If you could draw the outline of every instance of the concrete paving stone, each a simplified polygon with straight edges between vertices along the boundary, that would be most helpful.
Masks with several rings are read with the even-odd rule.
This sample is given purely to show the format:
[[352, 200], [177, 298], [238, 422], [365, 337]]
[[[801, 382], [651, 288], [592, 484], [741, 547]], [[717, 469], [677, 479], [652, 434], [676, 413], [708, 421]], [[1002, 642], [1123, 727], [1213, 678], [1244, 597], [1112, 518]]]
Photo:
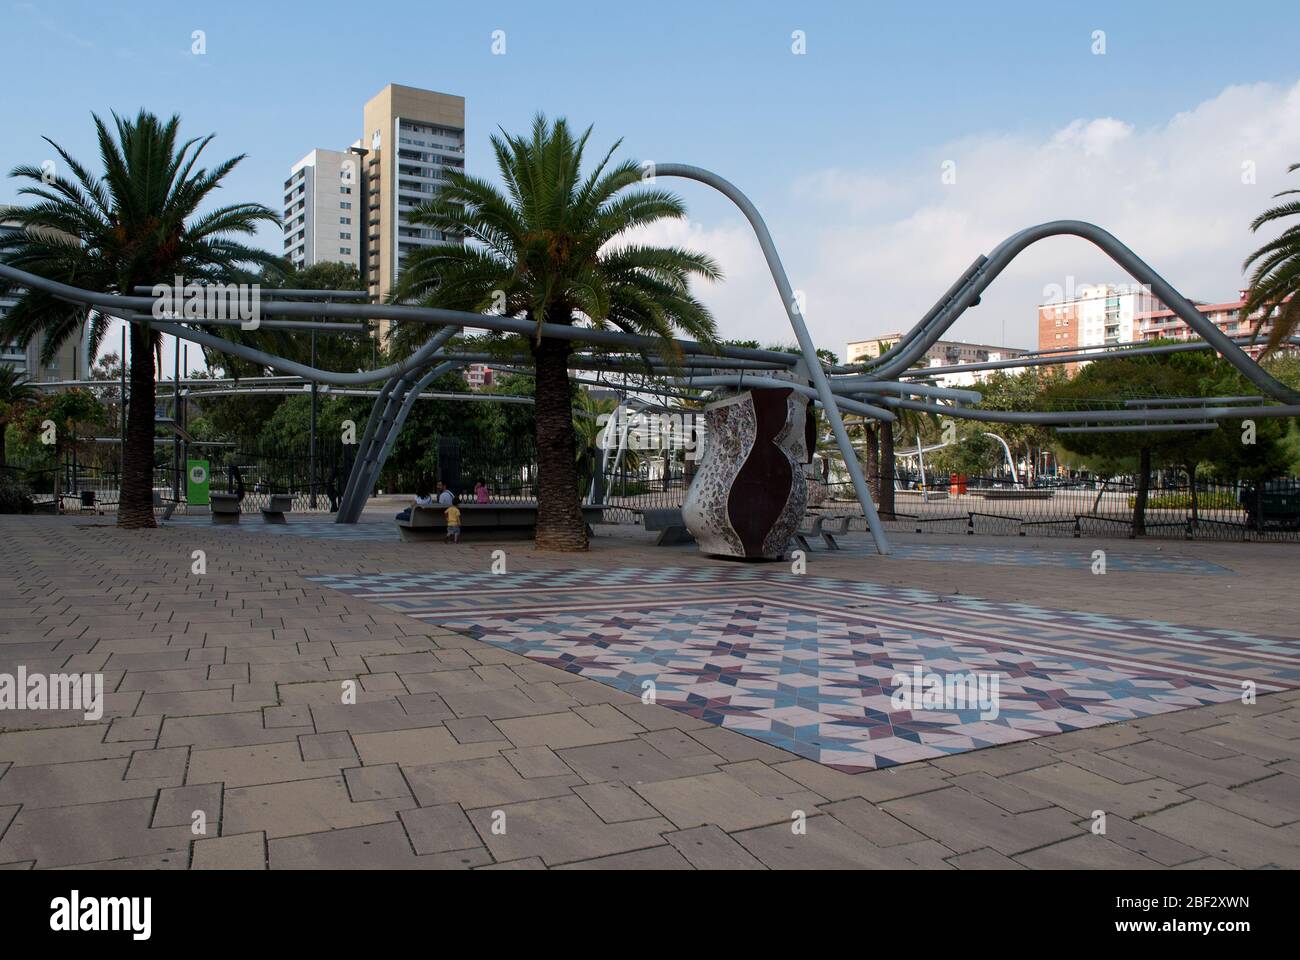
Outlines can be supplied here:
[[135, 712], [140, 716], [155, 715], [180, 716], [246, 712], [257, 707], [278, 705], [274, 699], [263, 701], [235, 701], [230, 688], [216, 690], [162, 693], [143, 693]]
[[990, 848], [983, 848], [948, 858], [949, 864], [960, 870], [1002, 870], [1025, 869], [1023, 865]]
[[589, 783], [595, 783], [614, 780], [633, 785], [692, 776], [717, 771], [716, 763], [706, 757], [669, 758], [644, 741], [632, 739], [555, 751], [560, 759]]
[[723, 763], [723, 758], [718, 756], [687, 733], [679, 729], [663, 729], [640, 734], [640, 738], [666, 756], [675, 759], [694, 757], [711, 757], [715, 763]]
[[734, 777], [720, 772], [636, 785], [636, 792], [679, 829], [713, 823], [729, 832], [777, 822], [790, 822], [795, 811], [815, 812], [815, 803], [795, 805], [785, 798], [760, 796]]
[[422, 807], [454, 802], [466, 808], [524, 801], [569, 794], [572, 788], [582, 783], [582, 778], [574, 774], [545, 777], [525, 778], [500, 755], [480, 758], [421, 765], [403, 765], [403, 770], [414, 794]]
[[1152, 870], [1161, 868], [1161, 864], [1112, 841], [1107, 837], [1085, 833], [1072, 838], [1038, 848], [1015, 856], [1017, 862], [1032, 869], [1081, 869]]
[[132, 670], [126, 674], [118, 688], [124, 691], [137, 690], [149, 693], [158, 693], [226, 689], [231, 688], [231, 683], [218, 679], [208, 679], [209, 666], [197, 665], [190, 667], [167, 670], [143, 671]]
[[65, 806], [153, 796], [160, 788], [179, 785], [180, 777], [125, 780], [128, 758], [110, 759], [12, 767], [0, 780], [0, 804], [21, 803], [25, 809]]
[[270, 869], [434, 869], [434, 863], [418, 859], [400, 823], [391, 822], [343, 828], [297, 836], [268, 839], [268, 861]]
[[1204, 857], [1204, 858], [1175, 866], [1169, 869], [1176, 870], [1212, 870], [1216, 871], [1227, 870], [1242, 870], [1240, 867], [1212, 857]]
[[670, 844], [696, 869], [709, 870], [758, 870], [767, 869], [753, 855], [728, 834], [715, 825], [710, 824], [679, 831], [664, 833], [663, 838]]
[[[1300, 821], [1300, 780], [1285, 774], [1278, 774], [1271, 778], [1231, 790], [1211, 783], [1184, 789], [1187, 795], [1271, 827], [1277, 827]], [[1274, 791], [1267, 789], [1263, 792], [1250, 790], [1278, 777], [1285, 778], [1285, 790], [1293, 791], [1278, 797]]]
[[[826, 802], [827, 798], [805, 788], [797, 782], [757, 760], [753, 760], [732, 764], [721, 764], [719, 770], [739, 781], [758, 795], [780, 800], [794, 809], [810, 809]], [[719, 757], [711, 755], [705, 759], [720, 761]]]
[[342, 758], [326, 758], [308, 761], [303, 759], [296, 740], [240, 746], [193, 750], [186, 779], [188, 783], [223, 782], [227, 788], [299, 780], [310, 780], [338, 773], [351, 760]]
[[290, 836], [396, 820], [397, 812], [417, 805], [410, 798], [354, 802], [350, 798], [343, 778], [341, 774], [323, 778], [225, 789], [222, 828], [231, 834], [264, 831], [268, 838]]
[[1053, 752], [1034, 742], [1007, 745], [996, 750], [983, 749], [953, 755], [929, 761], [933, 766], [946, 773], [952, 775], [980, 772], [995, 776], [1001, 776], [1048, 765], [1058, 760]]
[[[452, 669], [429, 673], [407, 673], [402, 676], [410, 693], [438, 693], [450, 702], [453, 694], [482, 693], [501, 690], [518, 690], [515, 685], [517, 678], [506, 667], [499, 668], [506, 676], [499, 673], [489, 673], [486, 677], [480, 672], [498, 669], [494, 667], [480, 667], [472, 669]], [[475, 715], [492, 715], [479, 710]]]
[[[554, 705], [540, 703], [528, 697], [516, 686], [506, 689], [481, 690], [477, 691], [453, 690], [442, 693], [442, 698], [450, 709], [459, 717], [485, 716], [494, 721], [508, 719], [541, 716], [554, 713], [556, 709]], [[413, 678], [407, 675], [406, 680], [409, 687]]]
[[408, 692], [400, 677], [396, 674], [376, 674], [362, 675], [358, 678], [362, 689], [369, 693], [383, 693], [393, 696], [404, 695]]
[[1284, 832], [1286, 828], [1274, 829], [1201, 800], [1193, 800], [1140, 819], [1140, 825], [1243, 868], [1273, 866], [1288, 868], [1300, 867], [1300, 841]]
[[1152, 778], [1150, 774], [1088, 749], [1058, 752], [1058, 758], [1062, 761], [1121, 784], [1129, 784]]
[[977, 772], [951, 777], [949, 783], [981, 798], [987, 800], [1012, 813], [1020, 813], [1052, 806], [1051, 802], [1044, 798], [1030, 793], [1006, 781], [982, 772]]
[[90, 871], [163, 870], [188, 870], [190, 857], [188, 849], [169, 853], [152, 854], [88, 863], [68, 865], [52, 868], [56, 870]]
[[493, 756], [509, 744], [504, 741], [463, 744], [457, 741], [448, 730], [440, 726], [423, 726], [410, 729], [365, 733], [354, 733], [352, 738], [362, 761], [366, 766], [392, 762], [408, 766], [414, 766]]
[[859, 797], [823, 804], [819, 809], [821, 813], [832, 817], [869, 840], [877, 847], [888, 847], [925, 840], [925, 836], [890, 814]]
[[660, 814], [630, 788], [624, 784], [616, 782], [607, 782], [598, 784], [585, 784], [574, 787], [573, 792], [583, 799], [605, 823], [613, 823], [651, 818]]
[[53, 758], [64, 762], [121, 757], [127, 757], [137, 749], [152, 747], [152, 736], [129, 740], [106, 741], [106, 736], [119, 720], [115, 719], [110, 723], [81, 723], [76, 726], [4, 732], [0, 733], [0, 757], [16, 766], [48, 764]]
[[150, 823], [154, 802], [151, 796], [74, 805], [42, 808], [26, 803], [0, 841], [0, 863], [33, 860], [40, 869], [98, 862], [152, 854], [176, 854], [186, 851], [192, 838], [189, 826], [151, 829]]
[[1264, 762], [1256, 758], [1241, 755], [1214, 760], [1153, 740], [1105, 751], [1104, 755], [1183, 786], [1193, 786], [1208, 782], [1230, 787], [1268, 776], [1272, 772]]
[[163, 718], [156, 716], [150, 717], [121, 717], [113, 720], [104, 739], [104, 743], [134, 743], [134, 748], [139, 749], [149, 742], [156, 742], [160, 733]]
[[1137, 823], [1118, 816], [1107, 815], [1105, 839], [1127, 850], [1167, 867], [1197, 859], [1203, 855], [1201, 851], [1180, 843]]
[[444, 726], [460, 744], [500, 741], [507, 739], [487, 717], [476, 717], [474, 718], [458, 718], [444, 720]]
[[476, 832], [459, 804], [448, 803], [399, 811], [399, 816], [415, 852], [420, 855], [450, 852], [480, 847], [481, 843]]
[[383, 732], [408, 731], [419, 728], [438, 726], [442, 721], [435, 715], [413, 715], [407, 712], [397, 700], [385, 698], [378, 700], [347, 705], [336, 702], [329, 704], [311, 704], [310, 709], [316, 732], [323, 733], [341, 731], [346, 731], [355, 735]]
[[546, 864], [540, 858], [535, 856], [499, 863], [490, 863], [475, 869], [488, 870], [547, 870]]
[[345, 781], [354, 802], [388, 799], [397, 799], [410, 796], [411, 792], [399, 767], [395, 764], [384, 764], [376, 766], [356, 767], [344, 769]]
[[1244, 754], [1269, 763], [1300, 759], [1300, 740], [1290, 739], [1270, 733], [1250, 721], [1236, 721], [1201, 729], [1187, 735], [1187, 741], [1198, 745], [1205, 744], [1220, 752], [1219, 759]]
[[308, 761], [335, 759], [354, 761], [358, 759], [354, 745], [349, 734], [340, 731], [326, 734], [309, 734], [300, 736], [298, 740], [303, 760]]
[[532, 778], [571, 775], [575, 772], [548, 747], [536, 746], [502, 751], [502, 755], [524, 778]]
[[168, 748], [137, 750], [132, 754], [125, 776], [126, 780], [149, 779], [167, 779], [179, 782], [184, 779], [189, 756], [189, 747], [170, 747]]
[[1178, 784], [1156, 777], [1130, 784], [1118, 784], [1102, 776], [1069, 764], [1062, 763], [1005, 777], [1009, 784], [1046, 799], [1082, 817], [1090, 817], [1095, 810], [1103, 810], [1108, 814], [1132, 818], [1183, 802], [1186, 798]]
[[1127, 724], [1115, 723], [1041, 738], [1034, 742], [1046, 749], [1062, 752], [1081, 750], [1101, 751], [1144, 741], [1148, 738], [1147, 734]]
[[[594, 703], [573, 708], [573, 712], [582, 718], [592, 726], [598, 729], [621, 731], [631, 735], [641, 733], [644, 729], [638, 724], [619, 711], [611, 703]], [[566, 693], [570, 687], [566, 687]]]
[[879, 847], [833, 818], [826, 816], [808, 817], [804, 834], [794, 834], [791, 821], [734, 833], [731, 837], [767, 868], [777, 870], [827, 870], [898, 869], [904, 865], [896, 853]]
[[[266, 712], [256, 710], [242, 713], [219, 714], [208, 716], [170, 717], [163, 718], [158, 740], [159, 747], [167, 747], [189, 745], [199, 748], [214, 748], [243, 746], [273, 742], [283, 742], [303, 733], [311, 733], [310, 715], [303, 711], [307, 723], [288, 726], [264, 726], [264, 719], [282, 708], [268, 708]], [[290, 719], [286, 714], [278, 714], [285, 719]]]
[[447, 705], [443, 698], [435, 693], [398, 695], [397, 701], [407, 715], [430, 721], [445, 721], [455, 716], [454, 712]]
[[676, 850], [668, 846], [657, 846], [650, 849], [625, 853], [562, 865], [555, 869], [562, 870], [650, 870], [654, 871], [669, 870], [693, 870], [692, 865]]
[[966, 853], [982, 847], [991, 847], [1009, 856], [1078, 834], [1074, 815], [1056, 807], [1019, 814], [1012, 814], [989, 802], [959, 789], [950, 787], [884, 803], [884, 810], [924, 835], [941, 843], [955, 853]]
[[222, 783], [210, 783], [162, 789], [159, 793], [151, 824], [153, 828], [181, 826], [192, 827], [195, 823], [194, 813], [201, 810], [206, 821], [207, 836], [212, 836], [220, 833]]
[[[482, 808], [468, 811], [469, 819], [496, 861], [508, 861], [537, 856], [550, 866], [640, 850], [663, 844], [662, 833], [673, 828], [662, 817], [607, 825], [580, 798], [571, 795]], [[503, 825], [504, 833], [494, 832], [494, 823]]]
[[[5, 833], [15, 816], [21, 808], [20, 805], [14, 804], [15, 805], [0, 806], [0, 839], [2, 839]], [[0, 770], [1, 776], [4, 770]]]
[[515, 747], [544, 745], [558, 751], [564, 748], [590, 745], [628, 739], [630, 735], [624, 731], [596, 728], [574, 713], [564, 711], [525, 718], [507, 719], [496, 721], [496, 726]]

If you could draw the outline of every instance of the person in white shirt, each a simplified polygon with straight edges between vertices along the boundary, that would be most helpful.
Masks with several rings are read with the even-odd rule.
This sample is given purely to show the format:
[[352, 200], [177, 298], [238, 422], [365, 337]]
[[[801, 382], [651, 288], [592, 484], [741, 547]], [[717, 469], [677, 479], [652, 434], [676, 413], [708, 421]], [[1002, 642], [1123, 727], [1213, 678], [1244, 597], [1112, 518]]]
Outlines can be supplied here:
[[444, 506], [451, 506], [454, 502], [454, 496], [451, 491], [447, 488], [443, 482], [439, 481], [437, 485], [437, 504]]

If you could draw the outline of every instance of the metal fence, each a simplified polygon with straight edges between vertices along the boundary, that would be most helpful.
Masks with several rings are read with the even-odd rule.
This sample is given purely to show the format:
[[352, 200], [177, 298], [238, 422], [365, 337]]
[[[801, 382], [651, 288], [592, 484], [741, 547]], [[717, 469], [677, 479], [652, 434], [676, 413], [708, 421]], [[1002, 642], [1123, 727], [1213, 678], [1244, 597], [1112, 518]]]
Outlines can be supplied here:
[[[1194, 485], [1159, 477], [1151, 484], [1143, 517], [1136, 516], [1137, 487], [1131, 480], [1045, 481], [1031, 487], [998, 478], [965, 478], [955, 483], [951, 479], [925, 484], [915, 482], [895, 490], [893, 511], [881, 510], [886, 528], [899, 531], [1072, 537], [1108, 536], [1219, 540], [1300, 541], [1300, 480], [1289, 478], [1258, 484], [1199, 481]], [[817, 511], [851, 516], [850, 529], [867, 529], [850, 484], [831, 484], [811, 506]]]

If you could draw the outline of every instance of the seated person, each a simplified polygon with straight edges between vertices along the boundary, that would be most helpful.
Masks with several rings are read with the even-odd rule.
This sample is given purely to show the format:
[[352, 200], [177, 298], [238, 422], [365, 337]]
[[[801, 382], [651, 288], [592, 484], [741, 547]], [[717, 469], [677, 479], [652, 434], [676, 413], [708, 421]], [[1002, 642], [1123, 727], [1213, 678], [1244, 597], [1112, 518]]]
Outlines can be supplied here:
[[[421, 484], [417, 489], [414, 501], [414, 506], [427, 507], [434, 505], [434, 500], [429, 491], [427, 485]], [[409, 520], [411, 515], [411, 509], [409, 506], [395, 516], [399, 520]]]
[[485, 504], [489, 502], [489, 495], [488, 488], [485, 481], [481, 479], [476, 484], [474, 488], [476, 503]]
[[455, 501], [455, 497], [451, 490], [450, 491], [442, 481], [438, 481], [437, 486], [437, 504], [445, 506], [451, 506]]

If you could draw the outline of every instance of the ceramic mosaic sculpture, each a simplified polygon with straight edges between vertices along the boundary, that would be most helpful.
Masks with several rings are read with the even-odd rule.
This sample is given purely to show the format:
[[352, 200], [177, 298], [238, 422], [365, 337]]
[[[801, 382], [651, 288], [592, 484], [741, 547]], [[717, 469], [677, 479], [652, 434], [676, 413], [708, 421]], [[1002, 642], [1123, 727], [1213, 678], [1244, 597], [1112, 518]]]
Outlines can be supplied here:
[[813, 420], [806, 397], [786, 387], [746, 390], [705, 407], [707, 441], [700, 468], [691, 484], [683, 509], [684, 522], [704, 553], [721, 556], [774, 560], [782, 558], [807, 505], [807, 482], [801, 465], [810, 462], [815, 440]]

